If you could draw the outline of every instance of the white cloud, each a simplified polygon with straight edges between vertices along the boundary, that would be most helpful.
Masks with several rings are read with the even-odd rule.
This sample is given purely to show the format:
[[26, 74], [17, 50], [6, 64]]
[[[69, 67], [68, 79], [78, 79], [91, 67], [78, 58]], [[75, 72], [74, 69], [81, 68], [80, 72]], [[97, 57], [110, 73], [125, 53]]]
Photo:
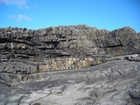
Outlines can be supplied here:
[[18, 14], [17, 16], [11, 15], [8, 17], [15, 20], [19, 22], [25, 20], [27, 21], [31, 21], [33, 19], [31, 17], [26, 15], [27, 14]]
[[24, 7], [28, 6], [25, 4], [27, 4], [27, 0], [0, 0], [0, 3], [3, 3], [11, 5], [16, 5], [20, 7], [26, 6]]
[[28, 0], [0, 0], [0, 3], [3, 3], [7, 5], [15, 5], [19, 7], [20, 8], [28, 9], [33, 8], [38, 8], [38, 5], [29, 5], [28, 6], [29, 2]]

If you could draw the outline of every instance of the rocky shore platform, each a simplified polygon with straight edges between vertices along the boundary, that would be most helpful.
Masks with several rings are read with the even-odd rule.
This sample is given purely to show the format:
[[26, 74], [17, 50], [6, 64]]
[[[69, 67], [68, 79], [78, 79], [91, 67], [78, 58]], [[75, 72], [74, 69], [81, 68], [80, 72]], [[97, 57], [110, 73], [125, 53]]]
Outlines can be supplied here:
[[45, 73], [45, 78], [43, 79], [33, 80], [17, 83], [10, 87], [4, 84], [0, 83], [0, 105], [140, 105], [140, 61], [138, 61], [138, 56], [136, 61], [122, 60], [115, 60], [96, 66], [81, 69], [60, 71], [50, 72]]

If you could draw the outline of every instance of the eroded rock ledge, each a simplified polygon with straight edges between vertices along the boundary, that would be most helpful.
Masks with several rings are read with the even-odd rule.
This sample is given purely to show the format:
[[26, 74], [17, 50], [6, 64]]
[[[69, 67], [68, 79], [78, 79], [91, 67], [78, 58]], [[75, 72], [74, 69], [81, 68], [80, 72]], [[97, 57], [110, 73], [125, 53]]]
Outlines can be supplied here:
[[[11, 86], [11, 83], [25, 80], [32, 78], [43, 78], [43, 76], [38, 74], [43, 72], [61, 70], [74, 69], [78, 69], [98, 65], [113, 59], [118, 56], [121, 56], [133, 54], [140, 54], [140, 37], [139, 33], [136, 33], [135, 30], [130, 27], [126, 27], [118, 29], [112, 31], [108, 31], [104, 29], [100, 30], [99, 29], [83, 25], [78, 25], [76, 26], [64, 26], [44, 28], [45, 29], [32, 30], [24, 28], [11, 27], [5, 28], [0, 28], [0, 79], [7, 84]], [[36, 75], [38, 76], [32, 76]]]

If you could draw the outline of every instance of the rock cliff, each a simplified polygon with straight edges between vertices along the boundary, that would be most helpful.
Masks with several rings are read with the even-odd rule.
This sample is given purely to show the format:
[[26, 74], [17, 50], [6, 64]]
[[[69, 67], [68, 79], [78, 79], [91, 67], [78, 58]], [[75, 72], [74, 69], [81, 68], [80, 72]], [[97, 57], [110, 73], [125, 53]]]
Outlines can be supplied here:
[[98, 65], [108, 61], [114, 59], [118, 56], [121, 56], [133, 54], [140, 54], [140, 33], [136, 33], [135, 30], [130, 27], [126, 27], [110, 31], [104, 29], [100, 30], [99, 29], [83, 25], [79, 25], [75, 26], [64, 26], [44, 28], [44, 29], [33, 30], [25, 28], [10, 27], [6, 28], [0, 28], [0, 79], [6, 83], [6, 84], [11, 85], [11, 83], [25, 80], [30, 79], [34, 79], [43, 78], [42, 72], [50, 71], [63, 70], [74, 69], [78, 69]]
[[[112, 31], [108, 31], [104, 29], [100, 30], [99, 29], [83, 25], [79, 25], [77, 26], [67, 26], [51, 27], [43, 29], [33, 30], [22, 28], [11, 27], [7, 28], [0, 28], [0, 105], [140, 105], [140, 33], [136, 33], [135, 30], [130, 27], [126, 27], [118, 29]], [[53, 71], [55, 72], [48, 72]]]

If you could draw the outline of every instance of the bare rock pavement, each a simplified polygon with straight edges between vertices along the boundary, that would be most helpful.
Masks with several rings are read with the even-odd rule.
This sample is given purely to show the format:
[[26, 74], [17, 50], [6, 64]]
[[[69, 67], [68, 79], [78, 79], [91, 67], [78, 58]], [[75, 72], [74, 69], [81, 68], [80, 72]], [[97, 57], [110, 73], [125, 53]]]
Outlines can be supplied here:
[[0, 86], [0, 105], [140, 105], [140, 62], [138, 61], [120, 60], [114, 60], [100, 65], [87, 68], [80, 69], [74, 70], [59, 71], [53, 72], [47, 72], [47, 73], [44, 79], [26, 81], [14, 84], [13, 86], [9, 87], [6, 85], [1, 83]]

